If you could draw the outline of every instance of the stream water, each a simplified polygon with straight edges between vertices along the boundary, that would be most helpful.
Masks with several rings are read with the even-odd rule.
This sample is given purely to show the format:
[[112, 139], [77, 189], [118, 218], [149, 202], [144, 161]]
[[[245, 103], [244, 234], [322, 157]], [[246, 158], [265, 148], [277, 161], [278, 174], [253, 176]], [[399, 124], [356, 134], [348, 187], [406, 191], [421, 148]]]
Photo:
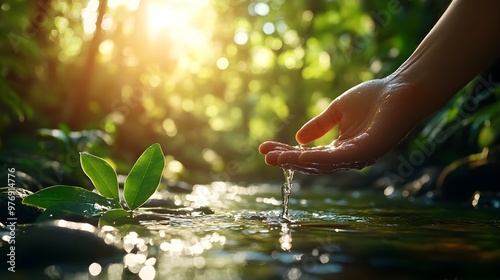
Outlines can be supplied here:
[[[136, 225], [106, 226], [101, 228], [101, 235], [107, 243], [115, 244], [124, 250], [124, 257], [109, 264], [86, 264], [80, 272], [59, 266], [58, 275], [66, 279], [171, 279], [396, 279], [497, 279], [500, 274], [500, 214], [499, 210], [475, 209], [469, 204], [458, 205], [399, 198], [389, 198], [377, 193], [355, 191], [344, 193], [331, 188], [301, 188], [297, 184], [289, 201], [288, 221], [283, 219], [280, 185], [240, 186], [216, 182], [210, 185], [197, 185], [191, 194], [163, 194], [178, 205], [188, 207], [208, 206], [215, 213], [205, 214], [195, 211], [185, 215], [153, 215], [146, 210], [141, 215], [150, 217]], [[50, 268], [43, 268], [46, 275], [50, 276]]]

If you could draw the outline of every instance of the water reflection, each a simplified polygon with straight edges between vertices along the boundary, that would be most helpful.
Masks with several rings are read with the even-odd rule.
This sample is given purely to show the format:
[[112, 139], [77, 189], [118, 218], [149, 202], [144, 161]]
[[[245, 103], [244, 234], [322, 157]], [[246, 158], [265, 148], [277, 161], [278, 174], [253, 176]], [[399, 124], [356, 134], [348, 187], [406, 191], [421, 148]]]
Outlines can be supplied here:
[[220, 245], [224, 245], [226, 241], [226, 237], [215, 232], [200, 238], [194, 236], [189, 239], [184, 239], [174, 238], [169, 241], [164, 241], [160, 244], [159, 248], [164, 252], [168, 252], [171, 256], [184, 254], [193, 255], [198, 255], [202, 254], [206, 250], [211, 249], [216, 242]]
[[[306, 195], [294, 192], [290, 199], [290, 221], [280, 218], [281, 194], [278, 186], [260, 186], [242, 187], [219, 182], [208, 186], [198, 185], [192, 194], [185, 196], [177, 195], [176, 199], [190, 206], [207, 206], [214, 210], [214, 215], [185, 220], [181, 217], [172, 218], [169, 225], [149, 225], [150, 229], [158, 230], [162, 241], [157, 244], [161, 256], [156, 266], [156, 277], [177, 275], [179, 279], [222, 279], [241, 278], [242, 274], [248, 279], [259, 279], [276, 277], [287, 279], [324, 278], [333, 274], [359, 275], [352, 267], [361, 266], [363, 271], [377, 271], [376, 267], [402, 268], [411, 270], [413, 261], [403, 263], [397, 258], [406, 258], [407, 251], [434, 250], [435, 246], [418, 249], [414, 245], [430, 229], [424, 218], [443, 214], [442, 209], [415, 209], [415, 206], [395, 204], [393, 208], [387, 205], [390, 201], [381, 194], [383, 201], [373, 199], [360, 192], [337, 196], [329, 195], [326, 199], [324, 193]], [[447, 243], [449, 232], [437, 243]], [[424, 242], [435, 241], [435, 228], [432, 238]], [[409, 232], [419, 232], [407, 238]], [[425, 258], [419, 261], [430, 263]], [[248, 267], [241, 273], [242, 266]], [[406, 235], [399, 235], [400, 230]]]
[[[443, 276], [456, 275], [471, 276], [471, 271], [479, 272], [478, 280], [497, 270], [496, 264], [500, 262], [500, 229], [496, 214], [476, 209], [446, 209], [446, 207], [397, 201], [380, 194], [379, 198], [368, 197], [365, 193], [359, 192], [348, 195], [340, 195], [302, 190], [293, 193], [290, 202], [290, 222], [281, 218], [280, 186], [244, 187], [221, 183], [205, 186], [196, 186], [194, 192], [188, 195], [170, 194], [170, 198], [188, 207], [206, 206], [213, 210], [214, 214], [202, 214], [195, 216], [175, 214], [160, 222], [149, 222], [138, 225], [106, 226], [100, 228], [100, 235], [107, 243], [121, 247], [127, 253], [118, 263], [110, 264], [97, 263], [85, 264], [85, 271], [89, 277], [108, 279], [242, 279], [326, 279], [337, 275], [342, 279], [406, 279], [410, 276]], [[46, 269], [45, 275], [66, 275], [64, 269], [57, 265]], [[444, 268], [451, 267], [459, 272], [453, 274], [431, 274]], [[428, 270], [421, 270], [422, 266], [433, 268]]]
[[279, 242], [283, 251], [290, 251], [292, 248], [292, 239], [291, 230], [287, 223], [282, 223], [281, 226], [281, 230], [280, 235]]
[[100, 264], [93, 262], [95, 263], [90, 264], [88, 269], [90, 274], [93, 276], [96, 276], [100, 274], [102, 270], [102, 268]]

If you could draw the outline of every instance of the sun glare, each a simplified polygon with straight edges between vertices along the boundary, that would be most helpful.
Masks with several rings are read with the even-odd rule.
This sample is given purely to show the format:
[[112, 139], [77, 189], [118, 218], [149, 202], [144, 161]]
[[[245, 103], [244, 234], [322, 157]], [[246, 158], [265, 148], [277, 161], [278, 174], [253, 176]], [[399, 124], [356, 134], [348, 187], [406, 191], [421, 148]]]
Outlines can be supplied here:
[[[149, 41], [148, 43], [154, 46], [158, 46], [165, 50], [165, 56], [174, 57], [183, 62], [184, 66], [191, 71], [196, 68], [196, 63], [201, 64], [213, 55], [211, 43], [212, 34], [214, 30], [216, 22], [216, 12], [211, 4], [211, 0], [109, 0], [108, 5], [108, 12], [105, 16], [101, 26], [104, 31], [112, 30], [117, 23], [114, 14], [114, 10], [125, 8], [133, 13], [140, 11], [144, 13], [141, 19], [145, 21], [140, 24]], [[96, 24], [99, 2], [98, 0], [88, 0], [87, 4], [81, 13], [84, 32], [87, 37], [91, 38], [96, 29]], [[228, 67], [223, 60], [219, 60], [218, 68], [223, 68]], [[240, 38], [241, 42], [245, 38]]]
[[165, 3], [152, 2], [152, 3], [148, 5], [148, 26], [152, 32], [161, 32], [168, 28], [172, 29], [176, 27], [185, 27], [188, 23], [188, 16], [183, 9], [177, 8], [173, 6], [165, 5]]
[[112, 9], [114, 9], [122, 5], [127, 7], [128, 9], [133, 10], [137, 10], [140, 0], [108, 0], [108, 7]]
[[174, 43], [178, 51], [183, 52], [196, 49], [205, 48], [210, 38], [210, 28], [206, 24], [210, 22], [211, 12], [209, 8], [209, 0], [149, 0], [147, 3], [147, 20], [148, 34], [151, 40], [155, 40], [163, 38], [167, 38]]

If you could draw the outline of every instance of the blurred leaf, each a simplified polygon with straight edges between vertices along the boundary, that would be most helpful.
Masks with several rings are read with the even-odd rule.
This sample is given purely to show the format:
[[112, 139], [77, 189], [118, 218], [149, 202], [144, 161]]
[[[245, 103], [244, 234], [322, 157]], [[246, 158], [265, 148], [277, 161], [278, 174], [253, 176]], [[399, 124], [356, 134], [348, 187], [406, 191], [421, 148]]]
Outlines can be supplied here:
[[3, 92], [0, 95], [0, 106], [5, 106], [7, 110], [15, 114], [19, 119], [23, 119], [31, 117], [33, 113], [31, 108], [20, 98], [16, 92], [11, 89], [4, 79], [0, 75], [0, 92]]
[[488, 125], [483, 127], [480, 132], [479, 135], [478, 139], [478, 143], [481, 148], [490, 147], [492, 146], [499, 141], [500, 141], [500, 116], [490, 121], [488, 121]]
[[485, 122], [489, 120], [490, 116], [487, 114], [480, 114], [473, 118], [475, 119], [469, 125], [469, 142], [472, 143], [476, 143], [479, 138], [479, 136], [484, 127]]
[[492, 130], [491, 126], [485, 126], [487, 127], [483, 127], [480, 132], [479, 135], [478, 143], [480, 147], [487, 147], [491, 145], [496, 137], [495, 133], [496, 132]]
[[53, 186], [41, 190], [24, 198], [23, 201], [24, 204], [36, 206], [42, 208], [48, 208], [55, 204], [62, 202], [70, 202], [87, 203], [102, 207], [116, 208], [120, 207], [116, 201], [103, 197], [100, 195], [79, 187], [69, 186]]
[[63, 131], [59, 129], [51, 129], [43, 128], [38, 130], [38, 133], [43, 136], [49, 136], [54, 138], [64, 143], [65, 144], [70, 144], [69, 141], [68, 134]]
[[80, 159], [82, 168], [87, 176], [88, 176], [96, 188], [102, 196], [115, 199], [115, 201], [119, 202], [119, 195], [118, 186], [117, 175], [114, 169], [103, 159], [99, 157], [84, 152], [80, 154]]
[[126, 179], [124, 185], [124, 197], [129, 209], [134, 210], [141, 206], [156, 190], [160, 182], [164, 166], [164, 157], [160, 144], [154, 144], [146, 149], [136, 162]]

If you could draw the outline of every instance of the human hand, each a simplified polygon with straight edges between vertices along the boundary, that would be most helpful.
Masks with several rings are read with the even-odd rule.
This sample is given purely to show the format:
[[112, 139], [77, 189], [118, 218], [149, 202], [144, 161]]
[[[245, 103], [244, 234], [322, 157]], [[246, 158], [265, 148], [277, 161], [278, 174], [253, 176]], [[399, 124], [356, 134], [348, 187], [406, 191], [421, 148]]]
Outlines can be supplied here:
[[301, 144], [307, 144], [320, 137], [338, 124], [340, 132], [339, 137], [327, 146], [304, 148], [271, 141], [263, 142], [259, 148], [259, 152], [266, 155], [265, 160], [267, 164], [308, 174], [325, 174], [347, 169], [360, 169], [372, 164], [379, 158], [400, 142], [420, 119], [416, 90], [409, 86], [391, 82], [387, 79], [367, 81], [352, 88], [331, 102], [328, 108], [305, 124], [296, 134], [296, 141]]

